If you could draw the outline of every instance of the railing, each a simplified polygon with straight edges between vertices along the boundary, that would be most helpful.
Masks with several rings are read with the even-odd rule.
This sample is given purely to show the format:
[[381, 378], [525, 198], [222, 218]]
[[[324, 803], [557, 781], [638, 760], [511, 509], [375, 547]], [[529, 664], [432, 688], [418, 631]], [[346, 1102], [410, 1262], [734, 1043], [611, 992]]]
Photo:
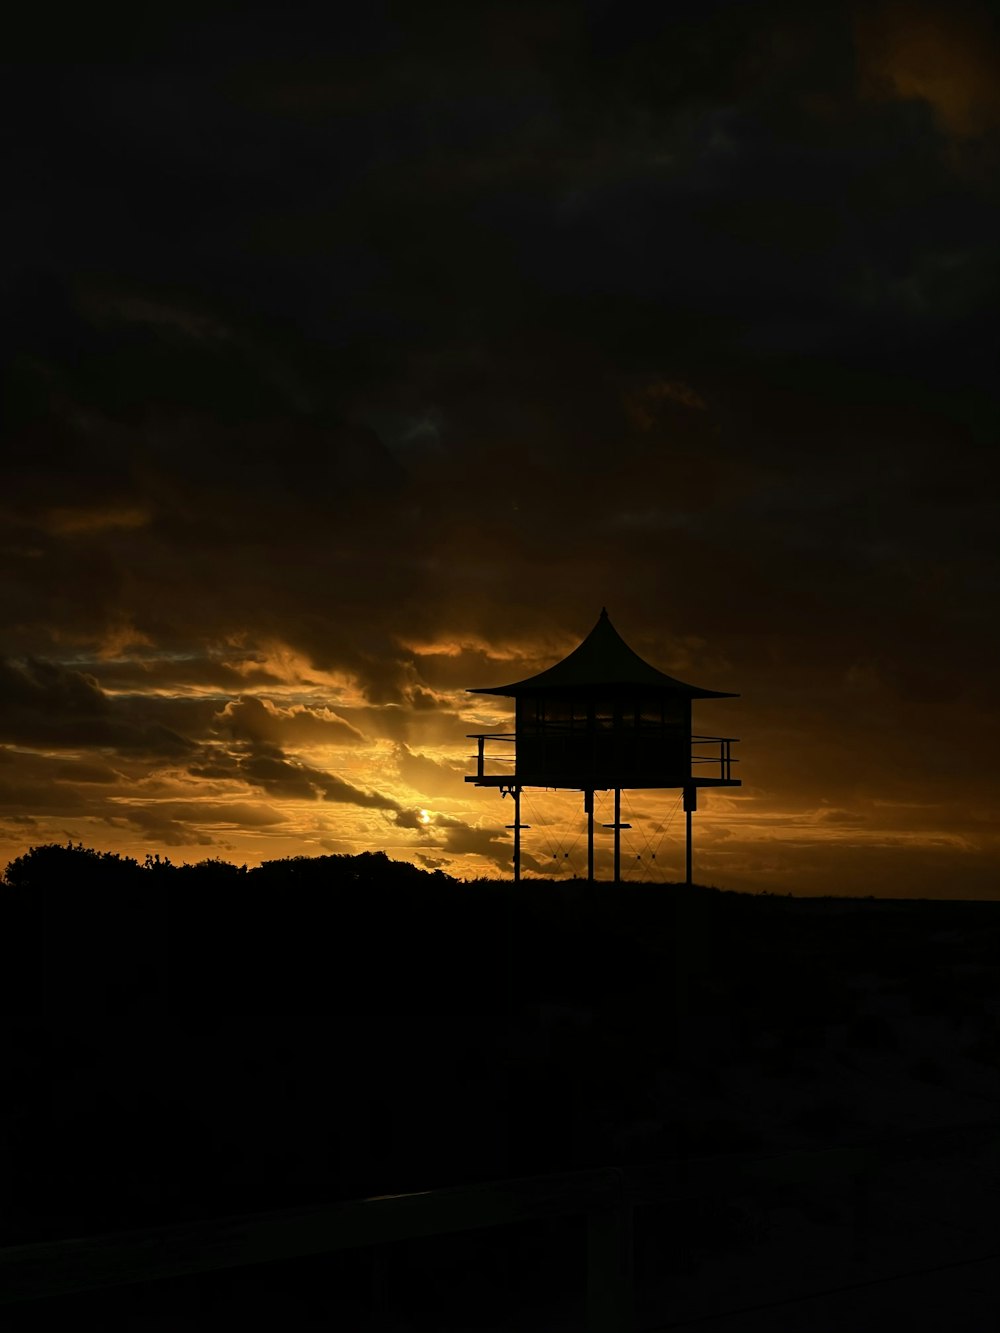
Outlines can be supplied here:
[[476, 740], [478, 744], [477, 754], [475, 758], [477, 762], [477, 780], [488, 776], [485, 772], [485, 766], [487, 762], [505, 764], [513, 766], [515, 762], [515, 755], [513, 751], [508, 755], [485, 754], [485, 742], [492, 741], [513, 745], [516, 738], [515, 733], [483, 733], [481, 734], [468, 734], [467, 738]]
[[[587, 1215], [587, 1263], [585, 1325], [586, 1333], [634, 1333], [633, 1215], [636, 1205], [697, 1198], [718, 1198], [753, 1189], [852, 1182], [855, 1258], [864, 1258], [870, 1220], [869, 1187], [881, 1166], [997, 1142], [998, 1126], [993, 1121], [939, 1127], [853, 1145], [761, 1155], [726, 1156], [624, 1168], [603, 1168], [350, 1201], [321, 1207], [221, 1218], [136, 1231], [16, 1246], [0, 1250], [0, 1305], [205, 1272], [552, 1217]], [[864, 1285], [900, 1279], [901, 1273], [869, 1279]]]
[[322, 1207], [222, 1218], [131, 1232], [18, 1246], [0, 1250], [0, 1303], [39, 1299], [196, 1273], [390, 1243], [396, 1241], [554, 1217], [588, 1215], [587, 1333], [628, 1333], [632, 1295], [632, 1205], [627, 1199], [623, 1172], [615, 1167], [597, 1169], [352, 1201]]
[[[705, 764], [718, 765], [720, 770], [720, 778], [727, 782], [732, 781], [732, 764], [740, 762], [732, 757], [731, 748], [733, 744], [738, 742], [738, 738], [728, 737], [714, 737], [698, 735], [692, 735], [692, 752], [691, 759], [692, 767]], [[719, 746], [717, 753], [706, 754], [699, 752], [698, 746]]]
[[[698, 781], [698, 775], [694, 770], [697, 766], [711, 765], [718, 767], [717, 781], [732, 782], [732, 766], [740, 761], [732, 757], [732, 745], [738, 742], [738, 738], [691, 735], [692, 748], [690, 758], [694, 780]], [[486, 764], [499, 764], [507, 766], [502, 777], [509, 770], [512, 776], [516, 757], [512, 750], [508, 754], [486, 753], [486, 742], [496, 742], [505, 746], [513, 747], [516, 739], [515, 733], [478, 733], [468, 734], [467, 738], [477, 740], [477, 754], [471, 757], [476, 761], [476, 774], [468, 781], [479, 781], [499, 775], [486, 773]], [[582, 738], [591, 733], [580, 731], [571, 731], [569, 727], [560, 728], [556, 725], [549, 725], [543, 735], [555, 738], [561, 735], [578, 735]], [[630, 740], [637, 734], [633, 731], [624, 731], [622, 735]], [[719, 747], [708, 754], [705, 747]]]

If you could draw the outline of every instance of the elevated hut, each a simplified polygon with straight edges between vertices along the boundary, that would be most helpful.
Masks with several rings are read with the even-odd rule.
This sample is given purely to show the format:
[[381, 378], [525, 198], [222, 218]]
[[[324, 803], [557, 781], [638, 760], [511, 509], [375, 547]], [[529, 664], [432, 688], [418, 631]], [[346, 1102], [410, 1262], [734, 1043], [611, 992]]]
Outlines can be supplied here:
[[622, 789], [681, 788], [685, 795], [687, 880], [691, 881], [691, 814], [696, 808], [698, 787], [740, 786], [732, 776], [732, 737], [705, 737], [692, 732], [692, 704], [695, 699], [739, 697], [732, 693], [692, 685], [665, 674], [642, 659], [622, 640], [604, 609], [591, 632], [566, 658], [536, 675], [510, 684], [472, 689], [468, 692], [515, 699], [515, 732], [472, 735], [478, 743], [477, 772], [465, 780], [478, 786], [493, 786], [514, 797], [514, 877], [520, 878], [520, 792], [526, 787], [582, 790], [588, 822], [588, 879], [594, 878], [594, 791], [615, 791], [614, 844], [615, 882], [620, 875], [620, 796]]

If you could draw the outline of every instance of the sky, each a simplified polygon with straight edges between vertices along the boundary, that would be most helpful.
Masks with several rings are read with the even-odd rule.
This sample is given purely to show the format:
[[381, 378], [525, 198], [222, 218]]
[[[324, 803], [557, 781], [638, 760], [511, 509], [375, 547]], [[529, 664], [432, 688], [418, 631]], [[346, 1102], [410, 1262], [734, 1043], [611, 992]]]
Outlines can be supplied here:
[[[739, 737], [741, 788], [706, 795], [696, 816], [695, 873], [699, 881], [758, 892], [980, 897], [998, 892], [997, 371], [1000, 201], [1000, 25], [987, 5], [966, 4], [551, 2], [262, 6], [200, 4], [25, 9], [4, 39], [5, 203], [0, 604], [0, 863], [46, 841], [234, 863], [373, 850], [466, 877], [509, 874], [511, 804], [465, 783], [474, 732], [511, 726], [507, 701], [465, 691], [517, 679], [557, 662], [589, 632], [604, 605], [627, 643], [664, 672], [741, 697], [695, 704], [696, 730]], [[684, 863], [676, 792], [627, 794], [626, 877], [678, 879]], [[526, 794], [525, 872], [579, 874], [586, 867], [580, 794]]]

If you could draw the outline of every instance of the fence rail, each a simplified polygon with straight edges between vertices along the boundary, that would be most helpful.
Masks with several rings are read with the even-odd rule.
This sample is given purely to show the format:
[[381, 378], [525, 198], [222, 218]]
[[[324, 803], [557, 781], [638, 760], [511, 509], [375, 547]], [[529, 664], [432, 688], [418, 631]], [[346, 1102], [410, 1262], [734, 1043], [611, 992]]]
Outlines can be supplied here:
[[632, 1216], [636, 1205], [718, 1196], [783, 1185], [854, 1181], [856, 1247], [863, 1248], [867, 1219], [866, 1188], [882, 1165], [997, 1141], [1000, 1129], [993, 1121], [932, 1128], [881, 1140], [814, 1150], [672, 1161], [626, 1168], [610, 1167], [347, 1201], [330, 1205], [210, 1219], [128, 1232], [35, 1243], [0, 1249], [0, 1304], [38, 1299], [417, 1238], [554, 1217], [587, 1215], [586, 1333], [634, 1333]]
[[[468, 758], [476, 764], [476, 772], [465, 781], [488, 781], [492, 775], [485, 770], [488, 764], [514, 765], [517, 758], [512, 750], [516, 741], [516, 733], [468, 733], [467, 738], [477, 741], [477, 752]], [[718, 770], [718, 778], [727, 783], [732, 782], [732, 765], [740, 761], [732, 755], [732, 747], [740, 738], [697, 735], [690, 735], [688, 739], [691, 745], [690, 765], [714, 765]], [[570, 724], [561, 724], [549, 722], [543, 735], [545, 740], [555, 743], [567, 737], [582, 741], [594, 741], [595, 733], [584, 729], [573, 729]], [[638, 733], [624, 731], [621, 738], [626, 748]], [[573, 761], [577, 764], [583, 756], [574, 752]], [[510, 748], [510, 752], [497, 752], [497, 746]], [[580, 777], [577, 786], [584, 780]], [[612, 735], [608, 732], [604, 740]]]

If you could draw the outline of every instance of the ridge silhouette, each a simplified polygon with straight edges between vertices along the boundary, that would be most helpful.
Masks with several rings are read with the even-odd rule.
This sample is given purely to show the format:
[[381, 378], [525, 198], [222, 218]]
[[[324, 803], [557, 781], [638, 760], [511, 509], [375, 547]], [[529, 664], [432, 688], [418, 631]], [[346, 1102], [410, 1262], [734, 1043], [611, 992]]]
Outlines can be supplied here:
[[[893, 1093], [909, 1124], [969, 1121], [974, 1072], [1000, 1066], [990, 1017], [1000, 925], [996, 904], [752, 897], [703, 887], [455, 880], [374, 854], [277, 860], [251, 870], [213, 859], [190, 867], [150, 856], [145, 862], [76, 846], [40, 846], [9, 864], [0, 895], [2, 937], [17, 944], [5, 959], [7, 1192], [1, 1223], [5, 1245], [212, 1216], [584, 1168], [822, 1147], [901, 1128]], [[573, 1234], [545, 1225], [511, 1233], [518, 1278], [503, 1275], [504, 1242], [458, 1238], [438, 1252], [455, 1291], [507, 1293], [503, 1300], [548, 1299], [578, 1286]], [[764, 1198], [731, 1205], [701, 1203], [648, 1224], [647, 1239], [676, 1286], [698, 1245], [720, 1265], [737, 1261], [769, 1214]], [[982, 1206], [972, 1174], [988, 1184], [970, 1143], [957, 1145], [923, 1189], [935, 1214], [950, 1190], [964, 1193], [969, 1218]], [[398, 1298], [432, 1302], [417, 1261], [398, 1259]], [[841, 1217], [839, 1194], [817, 1186], [800, 1204]], [[933, 1039], [940, 1024], [960, 1036], [941, 1051]], [[295, 1280], [326, 1288], [329, 1269]], [[887, 1010], [881, 1002], [887, 986], [900, 1002]], [[336, 1268], [349, 1292], [357, 1274]]]

